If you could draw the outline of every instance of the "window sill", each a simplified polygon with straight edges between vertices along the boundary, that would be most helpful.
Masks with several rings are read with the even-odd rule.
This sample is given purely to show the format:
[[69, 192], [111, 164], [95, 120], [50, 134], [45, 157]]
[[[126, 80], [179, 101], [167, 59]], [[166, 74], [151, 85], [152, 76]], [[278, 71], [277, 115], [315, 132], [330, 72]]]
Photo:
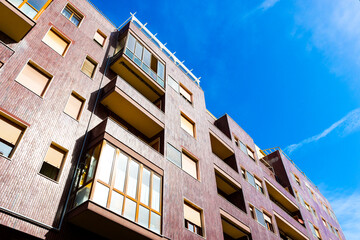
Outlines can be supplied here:
[[46, 179], [51, 181], [52, 182], [56, 184], [59, 184], [59, 182], [48, 177], [40, 173], [38, 173], [38, 175]]
[[76, 119], [74, 118], [64, 111], [63, 112], [63, 113], [78, 123], [79, 123], [79, 120], [81, 119]]

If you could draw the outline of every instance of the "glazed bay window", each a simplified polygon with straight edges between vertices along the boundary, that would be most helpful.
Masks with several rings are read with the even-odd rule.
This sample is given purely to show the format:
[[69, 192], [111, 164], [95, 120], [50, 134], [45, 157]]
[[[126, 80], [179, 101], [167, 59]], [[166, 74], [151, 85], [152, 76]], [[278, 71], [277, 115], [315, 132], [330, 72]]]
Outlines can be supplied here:
[[[102, 143], [89, 151], [86, 157], [83, 170], [79, 177], [77, 190], [74, 205], [75, 207], [90, 199], [90, 200], [107, 209], [159, 234], [161, 231], [161, 211], [162, 177], [125, 153], [104, 140]], [[94, 174], [96, 168], [96, 176]]]
[[15, 150], [15, 149], [19, 142], [25, 130], [25, 127], [15, 122], [12, 118], [3, 116], [4, 115], [0, 115], [0, 156], [5, 156], [3, 157], [11, 158]]
[[34, 20], [37, 20], [45, 9], [46, 9], [51, 2], [53, 0], [8, 0], [11, 4], [20, 9], [20, 11], [24, 13], [25, 15]]
[[128, 34], [125, 53], [133, 62], [141, 68], [154, 80], [161, 86], [164, 87], [165, 72], [165, 68], [164, 64], [159, 61], [154, 55], [137, 40], [133, 36], [132, 34]]

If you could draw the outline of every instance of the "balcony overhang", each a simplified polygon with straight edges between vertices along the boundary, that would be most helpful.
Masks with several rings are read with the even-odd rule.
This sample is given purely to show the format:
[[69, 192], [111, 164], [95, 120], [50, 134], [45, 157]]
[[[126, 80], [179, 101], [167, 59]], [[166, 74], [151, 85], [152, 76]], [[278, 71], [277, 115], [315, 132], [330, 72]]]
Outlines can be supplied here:
[[35, 24], [35, 22], [28, 17], [17, 8], [5, 0], [0, 0], [0, 31], [4, 33], [15, 41], [18, 42], [30, 31]]
[[128, 95], [115, 84], [111, 81], [104, 89], [104, 95], [102, 98], [101, 103], [113, 112], [142, 133], [149, 138], [153, 137], [164, 129], [164, 123], [162, 122], [141, 105]]
[[234, 154], [234, 152], [232, 148], [228, 146], [225, 142], [214, 133], [210, 130], [209, 132], [210, 134], [210, 138], [212, 150], [219, 158], [223, 159], [223, 160], [228, 158], [229, 157]]
[[284, 194], [274, 185], [268, 180], [265, 177], [264, 181], [265, 180], [266, 187], [268, 191], [269, 195], [282, 205], [290, 212], [294, 212], [299, 211], [299, 209], [297, 205]]
[[223, 232], [227, 235], [234, 239], [239, 239], [242, 237], [249, 236], [251, 232], [249, 227], [244, 224], [225, 211], [221, 209], [220, 210], [221, 220], [222, 224]]
[[124, 52], [124, 49], [114, 56], [111, 64], [110, 69], [120, 76], [124, 79], [147, 98], [153, 102], [155, 101], [165, 94], [165, 89], [160, 84], [155, 81], [142, 69], [131, 60]]
[[87, 201], [81, 205], [76, 208], [72, 210], [68, 213], [68, 218], [69, 222], [75, 225], [87, 230], [95, 233], [108, 239], [119, 239], [120, 235], [124, 239], [150, 240], [151, 239], [165, 239], [165, 238], [135, 223], [130, 221], [125, 218], [118, 215], [90, 201]]
[[275, 219], [277, 224], [278, 228], [287, 235], [294, 239], [299, 240], [309, 240], [309, 238], [294, 227], [285, 219], [278, 214], [279, 213], [274, 212]]

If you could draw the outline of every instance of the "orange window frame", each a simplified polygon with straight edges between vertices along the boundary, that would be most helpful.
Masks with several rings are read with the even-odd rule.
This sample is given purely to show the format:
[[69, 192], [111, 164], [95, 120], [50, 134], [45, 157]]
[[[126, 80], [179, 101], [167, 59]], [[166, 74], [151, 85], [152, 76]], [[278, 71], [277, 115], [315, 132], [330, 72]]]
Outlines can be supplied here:
[[37, 13], [33, 19], [33, 20], [37, 20], [43, 12], [49, 5], [52, 1], [53, 0], [48, 0], [42, 7], [40, 10], [35, 9], [32, 5], [28, 3], [28, 0], [23, 0], [23, 2], [18, 6], [19, 10], [23, 5], [27, 4], [33, 9], [37, 12]]

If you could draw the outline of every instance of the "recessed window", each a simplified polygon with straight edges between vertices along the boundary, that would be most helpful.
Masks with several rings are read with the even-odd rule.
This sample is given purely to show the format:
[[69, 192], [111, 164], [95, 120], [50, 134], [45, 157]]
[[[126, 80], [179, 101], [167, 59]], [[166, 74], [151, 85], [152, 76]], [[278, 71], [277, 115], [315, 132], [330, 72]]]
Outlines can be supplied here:
[[52, 78], [53, 77], [35, 64], [33, 62], [29, 61], [25, 66], [21, 72], [16, 79], [17, 83], [18, 82], [31, 91], [40, 96], [44, 96], [46, 90]]
[[293, 177], [296, 183], [300, 186], [301, 186], [300, 180], [298, 176], [293, 173]]
[[81, 71], [89, 77], [92, 78], [94, 77], [94, 75], [97, 64], [95, 61], [88, 56], [87, 56], [84, 61], [82, 66]]
[[312, 210], [312, 214], [313, 214], [316, 219], [317, 217], [317, 215], [315, 210], [312, 206], [311, 208]]
[[306, 210], [307, 209], [311, 214], [311, 210], [310, 205], [306, 202], [304, 202]]
[[181, 114], [181, 125], [182, 129], [183, 129], [192, 136], [195, 137], [195, 123], [183, 114]]
[[250, 156], [255, 162], [255, 155], [253, 150], [249, 147], [247, 147], [247, 152], [249, 157]]
[[325, 219], [321, 218], [324, 226], [327, 228], [328, 227]]
[[11, 118], [7, 116], [0, 115], [0, 156], [3, 156], [9, 158], [13, 155], [14, 152], [16, 147], [20, 141], [21, 138], [25, 130], [25, 126], [20, 125]]
[[196, 179], [198, 179], [197, 161], [195, 160], [191, 157], [185, 152], [183, 150], [182, 155], [182, 169]]
[[240, 147], [241, 150], [246, 154], [248, 154], [248, 150], [245, 144], [243, 143], [239, 140], [238, 140]]
[[249, 210], [251, 217], [255, 220], [256, 219], [255, 214], [255, 210], [254, 206], [253, 206], [249, 204]]
[[185, 228], [186, 228], [192, 232], [193, 232], [201, 236], [203, 236], [202, 221], [201, 212], [200, 210], [195, 208], [188, 203], [186, 201], [184, 204], [184, 210]]
[[266, 226], [266, 227], [269, 231], [274, 232], [273, 223], [272, 225], [272, 220], [271, 216], [264, 213], [265, 214], [263, 214]]
[[60, 174], [61, 169], [63, 165], [64, 161], [66, 157], [67, 151], [56, 144], [52, 143], [49, 148], [45, 157], [41, 168], [40, 173], [41, 174], [55, 181], [58, 181]]
[[192, 93], [188, 90], [181, 84], [180, 85], [180, 95], [184, 97], [191, 105], [192, 103]]
[[264, 193], [263, 186], [262, 185], [262, 181], [255, 177], [254, 178], [255, 182], [255, 186], [256, 188], [259, 192]]
[[319, 229], [310, 222], [309, 221], [310, 228], [314, 236], [319, 240], [321, 240], [321, 237]]
[[168, 76], [168, 82], [167, 80], [168, 85], [172, 87], [176, 92], [179, 92], [179, 83], [174, 80], [169, 74]]
[[79, 26], [79, 25], [83, 18], [83, 15], [78, 12], [75, 8], [68, 4], [64, 9], [63, 8], [62, 15], [63, 15], [72, 22], [75, 26]]
[[79, 120], [84, 105], [85, 99], [80, 96], [74, 92], [72, 92], [69, 98], [65, 108], [64, 111], [66, 113], [73, 118], [77, 120]]
[[99, 44], [102, 46], [104, 46], [106, 38], [107, 38], [106, 35], [99, 30], [98, 29], [94, 36], [94, 40]]
[[67, 39], [56, 30], [57, 29], [51, 28], [47, 33], [43, 39], [42, 41], [49, 46], [55, 51], [61, 55], [62, 56], [64, 56], [70, 44], [70, 40]]
[[259, 223], [263, 226], [266, 227], [264, 216], [263, 212], [256, 208], [255, 207], [256, 219], [258, 222]]
[[20, 11], [24, 13], [25, 15], [34, 20], [38, 19], [39, 17], [51, 2], [52, 0], [7, 0], [16, 7], [20, 9]]

